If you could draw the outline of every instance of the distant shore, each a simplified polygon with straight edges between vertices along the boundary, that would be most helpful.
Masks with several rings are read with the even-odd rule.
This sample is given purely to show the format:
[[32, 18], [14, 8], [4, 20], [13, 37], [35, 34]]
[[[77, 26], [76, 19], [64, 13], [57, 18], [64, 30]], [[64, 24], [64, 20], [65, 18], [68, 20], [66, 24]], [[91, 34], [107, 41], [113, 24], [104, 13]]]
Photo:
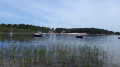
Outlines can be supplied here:
[[[45, 33], [48, 34], [57, 34], [70, 35], [84, 35], [82, 36], [87, 35], [107, 35], [105, 34], [93, 34], [81, 33]], [[31, 33], [27, 32], [29, 33], [16, 33], [16, 32], [13, 34], [35, 34], [33, 32]], [[0, 32], [0, 34], [8, 34], [10, 33]]]
[[88, 35], [90, 34], [84, 33], [62, 33], [60, 34], [72, 35]]
[[84, 35], [82, 36], [87, 35], [108, 35], [106, 34], [93, 34], [81, 33], [46, 33], [49, 34], [58, 34], [71, 35]]

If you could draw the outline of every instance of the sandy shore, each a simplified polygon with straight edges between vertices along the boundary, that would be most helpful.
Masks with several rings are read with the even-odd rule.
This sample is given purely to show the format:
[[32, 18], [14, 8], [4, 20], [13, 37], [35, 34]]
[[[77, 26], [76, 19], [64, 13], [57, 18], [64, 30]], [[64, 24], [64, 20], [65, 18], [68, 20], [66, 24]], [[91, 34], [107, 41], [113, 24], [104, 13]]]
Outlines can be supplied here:
[[49, 34], [61, 34], [72, 35], [89, 35], [86, 33], [46, 33]]
[[86, 33], [61, 33], [63, 34], [74, 35], [89, 35]]

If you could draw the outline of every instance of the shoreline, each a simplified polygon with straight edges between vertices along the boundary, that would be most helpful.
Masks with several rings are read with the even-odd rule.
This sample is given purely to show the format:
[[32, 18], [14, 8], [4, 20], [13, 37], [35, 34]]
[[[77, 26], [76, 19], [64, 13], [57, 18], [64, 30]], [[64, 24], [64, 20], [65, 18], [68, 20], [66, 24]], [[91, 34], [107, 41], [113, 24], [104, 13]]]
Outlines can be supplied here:
[[70, 35], [81, 35], [85, 36], [90, 35], [108, 35], [106, 34], [93, 34], [81, 33], [46, 33], [49, 34], [57, 34]]
[[90, 34], [84, 33], [62, 33], [60, 34], [71, 35], [88, 35]]
[[[84, 35], [82, 36], [91, 35], [108, 35], [106, 34], [93, 34], [81, 33], [44, 33], [47, 34], [57, 34], [70, 35]], [[33, 32], [31, 33], [27, 32], [29, 33], [13, 33], [16, 34], [35, 34]], [[8, 34], [10, 33], [0, 32], [0, 34]]]

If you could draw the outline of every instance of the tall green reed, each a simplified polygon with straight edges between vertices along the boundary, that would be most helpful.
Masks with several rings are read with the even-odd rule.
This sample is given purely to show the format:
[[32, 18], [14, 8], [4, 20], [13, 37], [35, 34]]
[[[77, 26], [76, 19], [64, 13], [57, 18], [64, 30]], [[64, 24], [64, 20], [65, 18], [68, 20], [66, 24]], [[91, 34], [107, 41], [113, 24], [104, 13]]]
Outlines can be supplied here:
[[51, 45], [51, 47], [46, 46], [42, 45], [36, 47], [34, 46], [28, 46], [16, 45], [12, 45], [8, 47], [0, 47], [0, 61], [2, 66], [4, 67], [5, 63], [3, 62], [9, 63], [7, 64], [12, 66], [11, 67], [15, 65], [22, 66], [22, 67], [26, 67], [33, 66], [31, 67], [42, 66], [40, 65], [44, 66], [49, 67], [49, 66], [54, 67], [65, 67], [69, 66], [74, 67], [102, 67], [106, 64], [106, 60], [107, 54], [102, 50], [98, 47], [94, 46], [90, 46], [84, 45], [85, 46], [77, 45], [78, 46], [74, 45], [64, 45], [58, 44], [60, 45]]

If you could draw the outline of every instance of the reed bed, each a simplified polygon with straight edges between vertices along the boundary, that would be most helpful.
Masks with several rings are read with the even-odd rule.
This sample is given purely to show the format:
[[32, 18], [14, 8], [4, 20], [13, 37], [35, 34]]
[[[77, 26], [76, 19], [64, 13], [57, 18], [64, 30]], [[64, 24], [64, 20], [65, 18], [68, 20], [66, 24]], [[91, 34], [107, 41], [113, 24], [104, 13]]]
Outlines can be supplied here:
[[2, 46], [0, 48], [0, 67], [102, 67], [106, 66], [107, 59], [106, 58], [107, 53], [95, 46], [86, 46], [88, 45], [80, 46], [81, 45], [76, 46], [64, 45], [58, 44], [60, 45], [53, 45], [49, 46], [51, 47], [42, 45], [38, 46], [26, 46], [18, 45]]

